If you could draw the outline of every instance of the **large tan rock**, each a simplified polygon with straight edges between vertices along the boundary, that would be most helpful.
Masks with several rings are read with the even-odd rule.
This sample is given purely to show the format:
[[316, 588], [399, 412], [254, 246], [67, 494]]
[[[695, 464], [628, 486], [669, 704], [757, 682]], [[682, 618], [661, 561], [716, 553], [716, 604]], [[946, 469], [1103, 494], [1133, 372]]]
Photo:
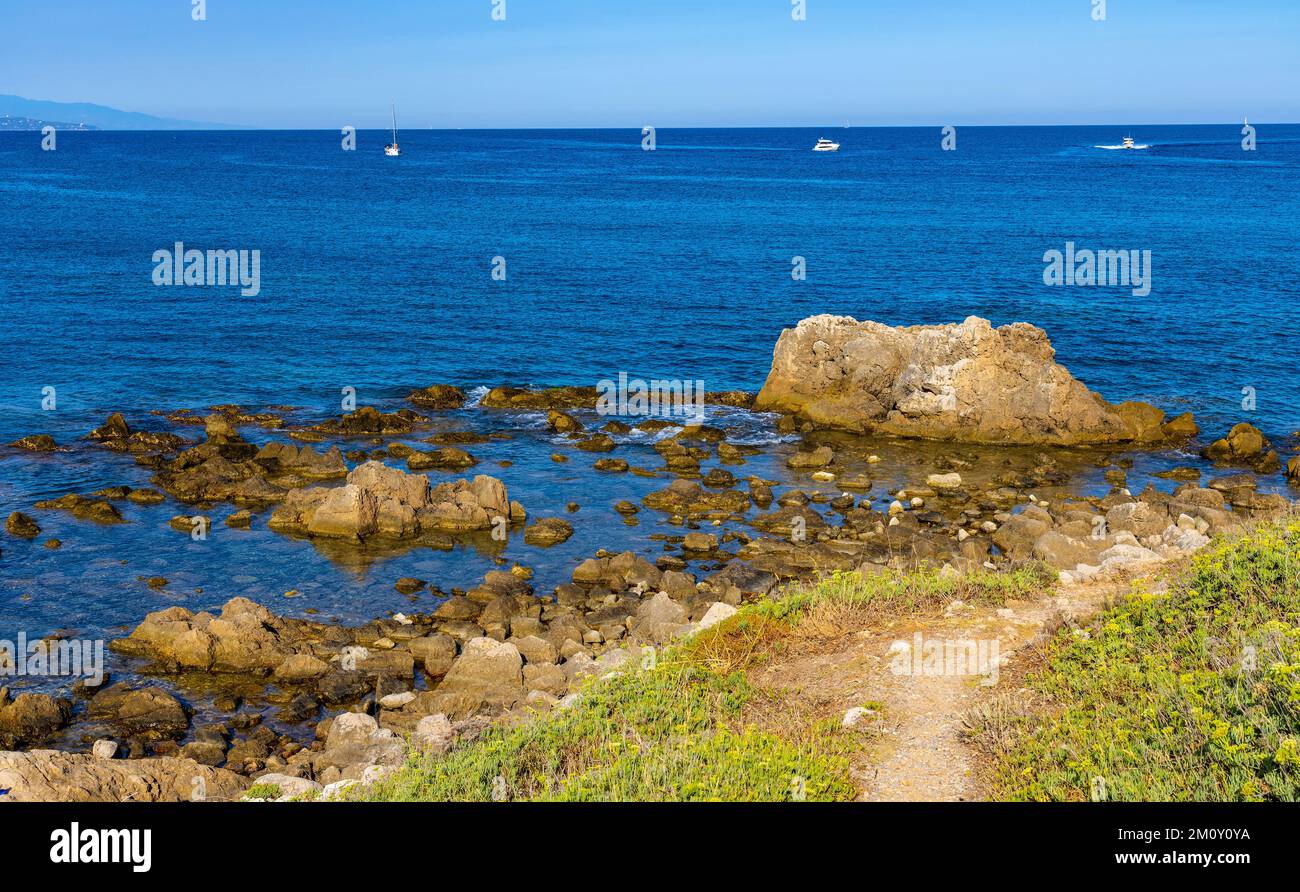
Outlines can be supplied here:
[[756, 410], [792, 413], [818, 426], [912, 437], [996, 444], [1077, 444], [1156, 441], [1163, 438], [1163, 412], [1141, 402], [1112, 406], [1055, 362], [1053, 348], [1044, 330], [1022, 322], [995, 328], [987, 320], [971, 316], [960, 324], [901, 327], [822, 314], [803, 320], [794, 328], [783, 331], [776, 346], [769, 376], [755, 403]]
[[70, 753], [47, 750], [34, 750], [27, 752], [0, 752], [0, 791], [0, 802], [91, 802], [96, 801], [131, 802], [225, 801], [236, 799], [249, 784], [248, 780], [228, 770], [209, 767], [189, 759], [173, 758], [154, 758], [134, 760], [105, 760], [88, 753]]
[[406, 539], [424, 534], [461, 533], [488, 530], [500, 521], [513, 519], [512, 507], [504, 484], [496, 478], [481, 475], [469, 480], [450, 481], [431, 487], [427, 475], [410, 473], [370, 460], [348, 473], [344, 487], [313, 487], [291, 491], [267, 523], [273, 529], [324, 538], [362, 540], [373, 538]]
[[178, 605], [148, 614], [142, 623], [127, 638], [114, 640], [110, 646], [117, 652], [146, 657], [164, 668], [264, 674], [276, 669], [300, 649], [303, 636], [299, 627], [305, 624], [275, 616], [266, 608], [244, 597], [235, 597], [225, 604], [218, 616], [204, 611], [196, 614]]
[[465, 642], [462, 652], [434, 693], [435, 710], [454, 718], [465, 718], [480, 711], [504, 709], [515, 705], [524, 698], [522, 657], [515, 644], [500, 642], [483, 636]]

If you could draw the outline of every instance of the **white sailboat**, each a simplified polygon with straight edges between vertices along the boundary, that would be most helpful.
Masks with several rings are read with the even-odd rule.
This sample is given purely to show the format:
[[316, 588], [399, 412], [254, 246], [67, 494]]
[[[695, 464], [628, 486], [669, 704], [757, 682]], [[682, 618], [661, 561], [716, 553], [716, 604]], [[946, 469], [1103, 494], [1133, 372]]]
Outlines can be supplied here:
[[397, 136], [395, 110], [395, 102], [392, 107], [393, 135], [393, 139], [392, 143], [385, 146], [384, 151], [385, 155], [391, 157], [397, 157], [401, 154]]

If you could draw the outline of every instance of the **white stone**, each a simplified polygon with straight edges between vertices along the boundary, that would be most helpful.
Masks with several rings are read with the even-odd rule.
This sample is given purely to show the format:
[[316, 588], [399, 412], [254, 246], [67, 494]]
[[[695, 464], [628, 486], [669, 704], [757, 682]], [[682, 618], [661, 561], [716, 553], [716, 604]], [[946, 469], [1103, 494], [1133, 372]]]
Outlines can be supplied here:
[[379, 702], [380, 706], [385, 709], [394, 710], [400, 709], [416, 699], [416, 693], [409, 691], [395, 693], [387, 695], [381, 698]]
[[711, 627], [735, 615], [739, 611], [733, 606], [720, 601], [712, 604], [698, 623], [698, 630], [703, 630]]
[[846, 729], [856, 727], [866, 719], [874, 717], [877, 711], [860, 706], [848, 709], [842, 720], [842, 727]]
[[110, 760], [114, 758], [118, 751], [118, 746], [117, 742], [107, 739], [101, 739], [94, 742], [92, 749], [93, 755], [99, 759]]
[[955, 489], [960, 487], [963, 481], [959, 473], [953, 472], [944, 474], [932, 474], [927, 477], [927, 485], [932, 488], [938, 490]]

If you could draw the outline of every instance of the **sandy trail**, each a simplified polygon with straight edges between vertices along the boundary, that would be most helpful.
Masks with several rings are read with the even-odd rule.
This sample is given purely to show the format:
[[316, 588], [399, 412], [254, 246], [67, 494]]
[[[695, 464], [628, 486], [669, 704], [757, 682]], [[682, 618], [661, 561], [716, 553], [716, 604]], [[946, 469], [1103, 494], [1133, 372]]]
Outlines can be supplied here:
[[[858, 801], [970, 801], [982, 798], [975, 770], [976, 756], [961, 736], [964, 715], [982, 700], [1019, 690], [1020, 671], [1037, 663], [1044, 632], [1057, 629], [1065, 618], [1082, 623], [1104, 606], [1106, 599], [1130, 588], [1129, 580], [1058, 587], [1052, 595], [1035, 601], [1011, 602], [1001, 609], [953, 605], [942, 615], [891, 621], [840, 637], [833, 644], [804, 653], [796, 652], [752, 673], [753, 680], [764, 688], [782, 690], [825, 717], [838, 716], [858, 705], [876, 710], [867, 720], [877, 736], [852, 759], [852, 776], [859, 789]], [[897, 660], [890, 647], [900, 640], [914, 645], [918, 632], [924, 641], [983, 641], [989, 655], [995, 641], [1001, 664], [994, 684], [979, 675], [908, 675], [895, 672]]]

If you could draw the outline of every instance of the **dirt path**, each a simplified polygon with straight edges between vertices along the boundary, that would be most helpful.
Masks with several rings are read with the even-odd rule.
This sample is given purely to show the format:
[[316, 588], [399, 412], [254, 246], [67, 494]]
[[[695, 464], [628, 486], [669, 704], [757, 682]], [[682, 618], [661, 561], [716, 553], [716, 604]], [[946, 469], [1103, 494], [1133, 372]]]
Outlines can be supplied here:
[[[1064, 619], [1085, 620], [1103, 606], [1107, 598], [1129, 587], [1128, 581], [1059, 587], [1052, 597], [1036, 601], [1013, 602], [1000, 609], [952, 605], [944, 616], [896, 621], [840, 637], [832, 646], [807, 649], [755, 672], [753, 680], [766, 689], [786, 691], [790, 699], [825, 718], [841, 716], [856, 705], [873, 709], [863, 721], [878, 736], [853, 759], [852, 773], [862, 801], [967, 801], [980, 798], [973, 754], [960, 735], [964, 715], [981, 700], [1017, 690], [1019, 670], [1036, 658], [1044, 630], [1056, 630]], [[922, 642], [983, 642], [985, 656], [1000, 658], [995, 684], [981, 684], [982, 676], [971, 674], [900, 674], [896, 643], [901, 641], [915, 647], [919, 632]], [[920, 669], [918, 662], [904, 659], [902, 663]]]

